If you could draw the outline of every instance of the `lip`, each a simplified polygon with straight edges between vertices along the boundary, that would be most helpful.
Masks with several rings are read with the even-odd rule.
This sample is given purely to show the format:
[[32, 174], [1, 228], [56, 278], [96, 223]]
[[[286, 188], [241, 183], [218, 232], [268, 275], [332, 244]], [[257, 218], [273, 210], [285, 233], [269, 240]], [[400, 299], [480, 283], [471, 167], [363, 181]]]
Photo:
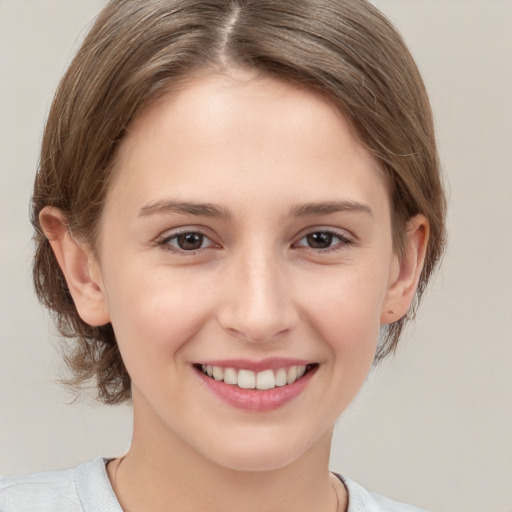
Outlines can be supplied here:
[[274, 370], [284, 367], [295, 366], [305, 366], [313, 363], [310, 361], [288, 358], [275, 357], [273, 358], [267, 358], [259, 361], [253, 360], [243, 359], [215, 360], [199, 361], [195, 364], [202, 365], [216, 366], [224, 368], [234, 368], [238, 370], [243, 369], [258, 372], [269, 369]]
[[[258, 412], [273, 411], [285, 405], [302, 393], [318, 369], [318, 365], [316, 363], [305, 375], [291, 384], [281, 387], [277, 387], [268, 390], [242, 389], [236, 386], [212, 379], [194, 366], [194, 371], [203, 384], [215, 395], [229, 405], [242, 410]], [[253, 362], [238, 360], [204, 362], [200, 364], [210, 364], [218, 366], [260, 371], [266, 369], [274, 369], [289, 365], [312, 364], [302, 361], [287, 359], [273, 359], [265, 361], [265, 365], [262, 366], [263, 362]], [[275, 366], [268, 365], [271, 360]]]

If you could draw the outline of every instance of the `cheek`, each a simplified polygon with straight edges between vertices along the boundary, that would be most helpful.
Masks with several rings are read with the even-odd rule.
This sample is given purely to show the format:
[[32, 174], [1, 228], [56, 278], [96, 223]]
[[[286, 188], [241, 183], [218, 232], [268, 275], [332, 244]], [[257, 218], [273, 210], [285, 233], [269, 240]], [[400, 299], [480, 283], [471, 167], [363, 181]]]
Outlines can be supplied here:
[[[363, 341], [366, 337], [374, 338], [370, 335], [379, 332], [381, 311], [387, 289], [387, 274], [369, 266], [362, 266], [358, 268], [337, 268], [321, 277], [316, 275], [310, 280], [303, 280], [302, 295], [305, 312], [309, 312], [310, 319], [315, 325], [318, 330], [329, 334], [328, 338], [334, 340], [338, 339], [340, 343], [353, 344], [359, 346], [358, 340]], [[313, 295], [310, 290], [316, 290]]]
[[333, 357], [333, 363], [340, 368], [347, 381], [354, 381], [357, 387], [357, 382], [364, 380], [374, 358], [380, 331], [380, 309], [376, 304], [372, 304], [351, 295], [347, 297], [339, 293], [337, 300], [333, 300], [328, 307], [318, 310], [318, 328], [328, 345]]
[[[110, 274], [110, 281], [105, 284], [111, 320], [122, 355], [129, 370], [131, 366], [136, 367], [152, 361], [161, 365], [161, 361], [170, 361], [179, 355], [180, 348], [200, 330], [201, 326], [207, 321], [211, 300], [206, 291], [213, 288], [208, 286], [201, 287], [187, 279], [186, 273], [182, 275], [170, 272], [168, 268], [155, 269], [129, 273], [120, 266]], [[126, 279], [125, 275], [131, 275], [130, 279]]]
[[[306, 318], [313, 331], [319, 334], [330, 352], [333, 364], [337, 366], [336, 374], [344, 377], [346, 383], [354, 383], [354, 389], [364, 381], [373, 361], [380, 333], [380, 319], [383, 302], [387, 287], [387, 274], [376, 267], [373, 272], [369, 266], [364, 266], [358, 272], [356, 268], [336, 269], [323, 280], [316, 280], [316, 286], [311, 282], [306, 282], [303, 291], [303, 318]], [[314, 295], [306, 290], [317, 290]]]

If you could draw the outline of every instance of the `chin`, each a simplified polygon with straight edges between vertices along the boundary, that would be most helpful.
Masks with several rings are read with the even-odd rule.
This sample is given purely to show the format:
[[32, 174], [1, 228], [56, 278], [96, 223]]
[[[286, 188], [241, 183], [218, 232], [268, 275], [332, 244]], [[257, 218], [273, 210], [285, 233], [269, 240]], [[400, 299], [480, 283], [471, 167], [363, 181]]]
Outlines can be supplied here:
[[267, 450], [257, 450], [250, 453], [234, 453], [226, 454], [218, 457], [218, 463], [223, 466], [234, 471], [255, 472], [275, 471], [283, 468], [295, 462], [300, 456], [300, 454], [292, 453], [283, 453], [282, 450], [278, 452]]
[[[314, 442], [310, 444], [304, 442], [304, 439], [294, 440], [287, 436], [278, 436], [266, 438], [260, 435], [234, 442], [231, 438], [228, 446], [217, 445], [216, 453], [211, 452], [207, 455], [212, 461], [228, 469], [236, 471], [256, 472], [273, 471], [281, 469], [294, 463], [307, 453], [311, 449]], [[330, 445], [330, 437], [326, 444]]]

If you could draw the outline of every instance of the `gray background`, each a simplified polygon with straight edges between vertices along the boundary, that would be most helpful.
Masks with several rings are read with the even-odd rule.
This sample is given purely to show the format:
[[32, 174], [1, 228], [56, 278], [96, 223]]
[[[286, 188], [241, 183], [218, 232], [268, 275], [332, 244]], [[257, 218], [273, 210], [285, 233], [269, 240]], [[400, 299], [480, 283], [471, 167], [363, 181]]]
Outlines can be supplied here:
[[[442, 159], [451, 188], [449, 223], [450, 243], [443, 267], [429, 291], [414, 327], [408, 331], [397, 356], [374, 372], [359, 397], [339, 421], [333, 447], [332, 468], [381, 493], [439, 512], [512, 512], [512, 342], [510, 323], [512, 315], [512, 95], [512, 0], [376, 0], [377, 5], [394, 21], [410, 46], [424, 75], [435, 111]], [[71, 466], [99, 455], [117, 455], [127, 448], [131, 431], [129, 407], [112, 408], [94, 405], [89, 398], [69, 406], [70, 396], [54, 382], [60, 366], [57, 337], [45, 312], [36, 303], [30, 280], [32, 243], [27, 211], [43, 123], [58, 81], [91, 20], [105, 2], [98, 0], [0, 0], [0, 474], [10, 474]]]

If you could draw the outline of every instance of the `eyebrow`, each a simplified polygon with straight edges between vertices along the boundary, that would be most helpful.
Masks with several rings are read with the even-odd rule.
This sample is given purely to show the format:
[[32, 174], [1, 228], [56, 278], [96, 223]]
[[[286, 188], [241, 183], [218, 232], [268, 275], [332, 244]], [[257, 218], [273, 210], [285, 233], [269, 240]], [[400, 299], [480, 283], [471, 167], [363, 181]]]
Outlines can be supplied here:
[[[189, 215], [220, 218], [227, 219], [231, 218], [231, 213], [220, 206], [210, 203], [203, 203], [169, 200], [148, 203], [140, 209], [138, 216], [143, 217], [155, 214], [164, 214], [177, 213]], [[319, 215], [325, 215], [343, 212], [351, 212], [362, 213], [373, 216], [373, 212], [370, 207], [364, 204], [347, 200], [340, 201], [316, 202], [310, 203], [298, 204], [292, 207], [290, 211], [290, 216], [303, 217]]]
[[291, 211], [291, 215], [300, 217], [320, 215], [325, 215], [342, 212], [348, 212], [363, 213], [373, 217], [373, 212], [370, 207], [364, 204], [347, 200], [340, 201], [318, 202], [311, 203], [299, 204], [292, 207]]
[[161, 214], [178, 213], [199, 216], [210, 217], [229, 218], [231, 215], [226, 210], [219, 206], [209, 203], [201, 203], [169, 200], [167, 201], [159, 201], [145, 205], [140, 210], [138, 216], [143, 217], [154, 214]]

